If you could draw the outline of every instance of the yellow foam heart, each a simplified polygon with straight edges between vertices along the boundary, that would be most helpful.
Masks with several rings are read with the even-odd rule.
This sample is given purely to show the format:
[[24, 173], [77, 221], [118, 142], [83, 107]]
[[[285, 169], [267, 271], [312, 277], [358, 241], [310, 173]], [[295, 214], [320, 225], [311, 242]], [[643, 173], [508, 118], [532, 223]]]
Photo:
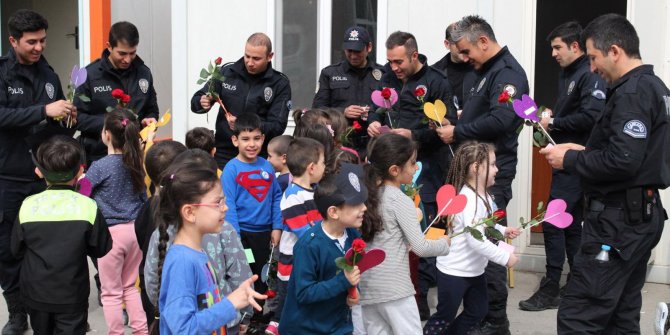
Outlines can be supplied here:
[[440, 238], [445, 235], [446, 231], [447, 230], [443, 229], [431, 227], [432, 228], [429, 228], [425, 236], [426, 239], [431, 240], [436, 240]]
[[171, 119], [170, 109], [168, 109], [164, 114], [158, 121], [159, 122], [153, 122], [151, 123], [140, 131], [140, 135], [143, 140], [146, 141], [148, 137], [149, 132], [154, 131], [159, 127], [166, 126], [164, 125], [168, 124]]
[[445, 103], [438, 99], [434, 103], [426, 102], [424, 105], [424, 113], [429, 119], [437, 122], [441, 124], [446, 114], [447, 109]]
[[170, 109], [168, 109], [165, 113], [159, 120], [156, 125], [157, 127], [161, 127], [167, 124], [171, 119]]

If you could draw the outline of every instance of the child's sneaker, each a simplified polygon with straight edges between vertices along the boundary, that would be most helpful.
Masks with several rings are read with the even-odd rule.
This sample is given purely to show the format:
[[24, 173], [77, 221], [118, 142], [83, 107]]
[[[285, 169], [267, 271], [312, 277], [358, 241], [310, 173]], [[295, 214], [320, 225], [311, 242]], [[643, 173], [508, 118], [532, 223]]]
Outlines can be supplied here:
[[278, 329], [279, 323], [274, 321], [271, 321], [265, 330], [265, 334], [268, 335], [279, 335], [279, 333]]
[[668, 317], [669, 311], [669, 305], [663, 302], [659, 302], [657, 306], [656, 312], [656, 316], [654, 324], [654, 328], [656, 335], [666, 335], [670, 327], [670, 318]]

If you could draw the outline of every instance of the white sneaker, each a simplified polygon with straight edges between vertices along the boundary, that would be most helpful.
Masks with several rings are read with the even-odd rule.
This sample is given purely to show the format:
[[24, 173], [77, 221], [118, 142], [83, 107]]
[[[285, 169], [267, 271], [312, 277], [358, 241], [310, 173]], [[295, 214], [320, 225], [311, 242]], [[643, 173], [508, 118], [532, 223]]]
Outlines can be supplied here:
[[670, 318], [668, 318], [669, 310], [668, 304], [663, 302], [659, 302], [656, 309], [656, 314], [654, 324], [655, 335], [666, 335], [666, 334], [670, 328]]

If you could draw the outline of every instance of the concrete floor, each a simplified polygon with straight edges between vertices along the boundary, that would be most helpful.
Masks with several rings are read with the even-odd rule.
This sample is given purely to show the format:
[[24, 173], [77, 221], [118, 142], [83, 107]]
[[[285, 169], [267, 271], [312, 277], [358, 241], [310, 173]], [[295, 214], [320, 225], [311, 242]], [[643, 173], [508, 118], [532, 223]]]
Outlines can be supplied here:
[[[550, 310], [539, 312], [525, 312], [518, 309], [518, 301], [527, 299], [536, 290], [543, 275], [542, 273], [531, 273], [515, 271], [515, 288], [509, 290], [508, 309], [508, 314], [510, 321], [512, 334], [535, 335], [547, 335], [556, 334], [556, 316], [557, 310]], [[654, 335], [652, 323], [654, 319], [656, 304], [660, 301], [670, 301], [670, 285], [646, 283], [642, 291], [643, 304], [640, 317], [641, 329], [641, 335]], [[97, 297], [94, 293], [90, 295], [89, 322], [93, 330], [88, 334], [106, 334], [107, 330], [102, 310], [97, 303]], [[0, 299], [0, 325], [4, 325], [7, 319], [7, 311], [4, 299]], [[429, 297], [429, 305], [434, 309], [437, 303], [436, 289], [432, 288]], [[91, 286], [95, 292], [95, 284], [91, 279]], [[126, 334], [131, 334], [130, 328], [126, 328]], [[32, 330], [25, 333], [32, 334]]]

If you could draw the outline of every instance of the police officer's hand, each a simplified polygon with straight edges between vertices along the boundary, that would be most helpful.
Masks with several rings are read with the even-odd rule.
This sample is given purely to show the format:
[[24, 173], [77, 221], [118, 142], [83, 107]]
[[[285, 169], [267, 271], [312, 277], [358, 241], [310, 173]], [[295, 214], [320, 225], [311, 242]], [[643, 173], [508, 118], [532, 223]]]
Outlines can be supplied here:
[[391, 133], [394, 133], [405, 137], [410, 139], [411, 141], [412, 137], [412, 134], [410, 130], [402, 128], [391, 129]]
[[58, 100], [45, 106], [45, 111], [47, 116], [53, 118], [64, 118], [70, 114], [76, 120], [76, 107], [72, 103], [65, 100]]
[[436, 131], [439, 137], [444, 143], [449, 144], [453, 143], [454, 141], [454, 132], [455, 126], [449, 125], [436, 129]]
[[155, 123], [158, 121], [154, 118], [146, 118], [141, 121], [142, 127], [145, 127], [152, 123], [152, 122]]
[[226, 118], [228, 123], [231, 130], [234, 130], [235, 123], [236, 121], [236, 117], [228, 113], [226, 113]]
[[379, 130], [381, 126], [381, 123], [377, 121], [375, 121], [368, 125], [368, 135], [372, 137], [375, 137], [380, 135], [380, 131]]
[[344, 111], [344, 114], [346, 118], [353, 119], [357, 119], [367, 112], [366, 111], [365, 108], [357, 105], [351, 105], [347, 107], [346, 107]]
[[550, 144], [540, 150], [539, 153], [544, 155], [550, 165], [554, 168], [559, 169], [563, 169], [563, 165], [565, 153], [569, 150], [575, 150], [579, 151], [585, 149], [585, 147], [577, 144], [571, 143], [562, 143], [555, 146]]
[[514, 266], [519, 261], [519, 257], [513, 253], [510, 254], [507, 264], [507, 267], [510, 268]]
[[209, 110], [212, 106], [212, 103], [214, 100], [212, 96], [204, 95], [202, 95], [200, 99], [200, 103], [201, 107], [205, 110]]

